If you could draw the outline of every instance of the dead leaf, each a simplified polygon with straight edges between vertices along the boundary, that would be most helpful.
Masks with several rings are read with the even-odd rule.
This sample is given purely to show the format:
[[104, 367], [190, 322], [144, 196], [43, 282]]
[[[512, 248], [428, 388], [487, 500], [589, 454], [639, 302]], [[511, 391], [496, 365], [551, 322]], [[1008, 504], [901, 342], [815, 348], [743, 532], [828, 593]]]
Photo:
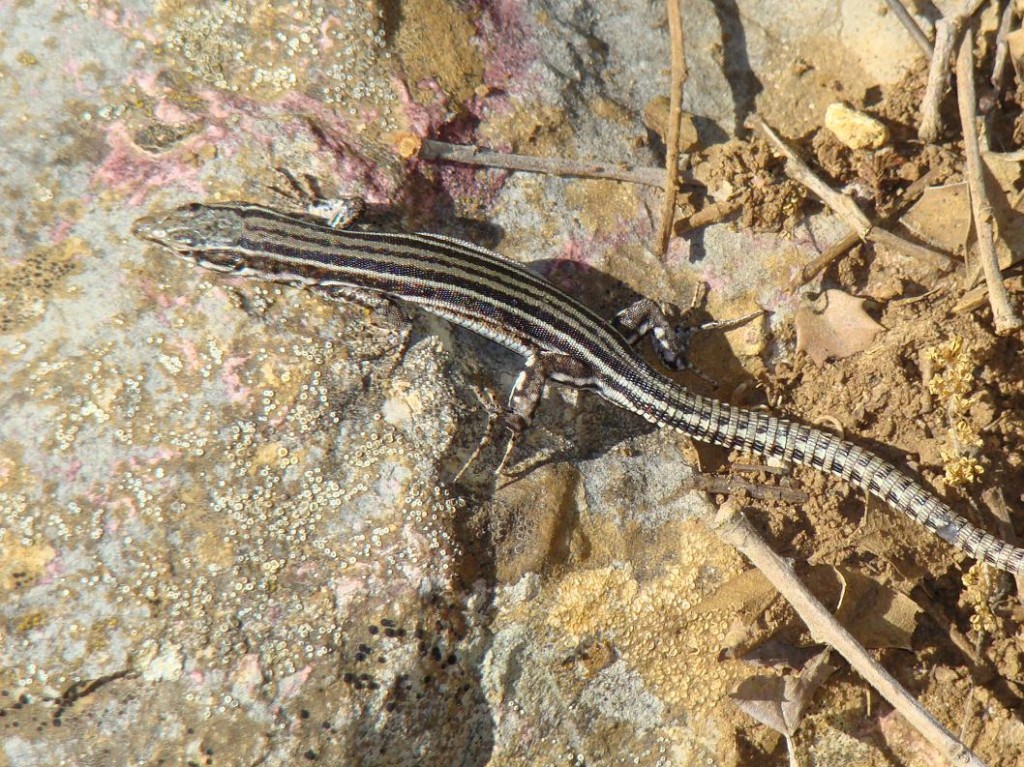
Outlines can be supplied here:
[[[749, 569], [729, 580], [695, 608], [696, 613], [727, 611], [737, 614], [722, 640], [720, 658], [741, 658], [746, 661], [750, 653], [760, 647], [779, 630], [777, 623], [768, 618], [768, 612], [772, 605], [781, 601], [781, 595], [761, 572], [755, 569]], [[799, 667], [807, 658], [803, 658], [798, 662], [785, 664], [791, 668]], [[786, 617], [785, 608], [781, 606], [780, 616]], [[792, 647], [792, 642], [781, 643]]]
[[911, 649], [911, 638], [922, 610], [912, 599], [887, 585], [854, 571], [839, 568], [838, 573], [844, 582], [843, 596], [835, 616], [855, 637], [861, 644], [870, 649], [885, 648]]
[[927, 188], [920, 198], [901, 219], [901, 223], [923, 240], [948, 253], [962, 253], [967, 242], [971, 227], [971, 211], [969, 194], [966, 182]]
[[[720, 657], [724, 658], [742, 660], [745, 664], [778, 670], [789, 669], [798, 669], [804, 666], [810, 659], [820, 651], [820, 645], [812, 647], [807, 646], [799, 647], [789, 642], [778, 639], [769, 639], [758, 644], [742, 654], [733, 652], [723, 652]], [[725, 641], [728, 641], [728, 634]]]
[[740, 615], [748, 620], [756, 620], [779, 595], [777, 591], [758, 569], [748, 569], [727, 581], [709, 597], [696, 607], [696, 613], [704, 613], [725, 610], [742, 613]]
[[1024, 168], [1018, 153], [1003, 154], [1005, 153], [983, 152], [983, 159], [990, 176], [998, 186], [998, 191], [989, 189], [989, 197], [995, 219], [997, 233], [996, 248], [998, 260], [1001, 269], [1005, 269], [1024, 258], [1019, 245], [1024, 237], [1024, 217], [1020, 208], [1021, 201], [1019, 187]]
[[1019, 74], [1020, 72], [1020, 63], [1024, 58], [1024, 28], [1019, 28], [1005, 35], [1005, 41], [1007, 45], [1010, 58]]
[[816, 691], [837, 668], [830, 661], [830, 650], [826, 648], [806, 664], [798, 675], [772, 676], [759, 675], [744, 680], [730, 697], [734, 700], [739, 708], [757, 721], [790, 738], [795, 733]]
[[[858, 641], [868, 648], [894, 648], [909, 649], [921, 609], [913, 600], [890, 586], [855, 571], [824, 565], [817, 565], [802, 570], [800, 577], [807, 587], [836, 617]], [[766, 653], [758, 649], [770, 641], [779, 641], [792, 647], [807, 645], [805, 627], [792, 610], [782, 625], [766, 621], [766, 613], [778, 595], [766, 578], [757, 570], [747, 570], [724, 584], [715, 593], [695, 609], [700, 612], [726, 609], [738, 613], [737, 621], [730, 629], [724, 642], [727, 656], [763, 660]], [[779, 658], [789, 658], [789, 663], [800, 655], [797, 651], [783, 652], [777, 647], [769, 655]]]
[[864, 310], [865, 299], [853, 296], [839, 290], [832, 289], [824, 292], [816, 302], [805, 301], [797, 311], [795, 321], [797, 336], [797, 351], [804, 350], [818, 366], [831, 358], [842, 359], [868, 348], [885, 328], [872, 319]]

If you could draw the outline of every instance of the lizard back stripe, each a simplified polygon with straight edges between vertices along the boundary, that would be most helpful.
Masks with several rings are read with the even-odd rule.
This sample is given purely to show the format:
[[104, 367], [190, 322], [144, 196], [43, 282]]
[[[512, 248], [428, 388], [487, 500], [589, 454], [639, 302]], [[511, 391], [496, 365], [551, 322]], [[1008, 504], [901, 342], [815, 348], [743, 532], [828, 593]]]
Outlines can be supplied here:
[[231, 203], [215, 205], [189, 205], [167, 215], [189, 231], [188, 247], [166, 235], [149, 237], [202, 264], [201, 253], [229, 254], [239, 261], [210, 267], [231, 271], [240, 269], [259, 278], [295, 284], [327, 292], [338, 286], [373, 291], [417, 305], [531, 358], [538, 349], [563, 355], [583, 364], [589, 375], [558, 380], [587, 388], [658, 425], [676, 428], [697, 440], [810, 467], [835, 476], [889, 504], [973, 558], [1017, 574], [1024, 574], [1024, 551], [975, 527], [915, 480], [867, 450], [824, 431], [698, 395], [653, 369], [635, 352], [623, 336], [591, 310], [519, 264], [487, 249], [439, 235], [368, 232], [332, 228], [317, 220], [247, 204]]

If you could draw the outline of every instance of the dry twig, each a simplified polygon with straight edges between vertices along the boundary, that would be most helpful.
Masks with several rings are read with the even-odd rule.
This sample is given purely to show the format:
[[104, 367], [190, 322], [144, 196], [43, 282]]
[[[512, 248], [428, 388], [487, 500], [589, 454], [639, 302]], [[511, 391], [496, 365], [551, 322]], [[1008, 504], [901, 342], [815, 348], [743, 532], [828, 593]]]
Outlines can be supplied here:
[[793, 487], [769, 485], [763, 482], [755, 482], [745, 481], [736, 477], [722, 477], [703, 474], [696, 474], [692, 480], [693, 488], [709, 494], [734, 495], [740, 495], [747, 498], [775, 500], [791, 504], [805, 504], [810, 496], [802, 490]]
[[666, 142], [666, 167], [664, 185], [664, 195], [657, 253], [662, 255], [666, 253], [673, 228], [678, 182], [679, 145], [681, 121], [681, 107], [683, 86], [687, 77], [680, 6], [680, 0], [667, 0], [667, 10], [671, 55], [670, 105], [667, 121]]
[[637, 167], [627, 164], [619, 164], [577, 161], [561, 158], [547, 158], [483, 150], [473, 146], [452, 144], [433, 140], [424, 139], [418, 154], [419, 159], [436, 160], [471, 165], [554, 175], [598, 179], [611, 179], [662, 188], [665, 180], [663, 171], [657, 168]]
[[[963, 294], [951, 311], [955, 314], [959, 314], [976, 311], [987, 303], [987, 285], [981, 284]], [[1012, 277], [1003, 281], [1007, 288], [1016, 292], [1024, 291], [1024, 278], [1018, 277]]]
[[997, 335], [1006, 335], [1023, 326], [1021, 319], [1011, 306], [1008, 292], [1003, 280], [994, 247], [993, 211], [985, 189], [984, 174], [975, 115], [976, 96], [974, 87], [973, 36], [969, 28], [963, 36], [957, 60], [957, 96], [965, 148], [966, 178], [970, 192], [972, 212], [977, 237], [978, 255], [985, 277]]
[[948, 88], [950, 61], [961, 29], [984, 2], [984, 0], [964, 0], [958, 10], [937, 21], [934, 47], [925, 94], [922, 100], [921, 117], [918, 134], [921, 140], [928, 143], [934, 143], [941, 133], [942, 125], [940, 113], [941, 101]]
[[784, 143], [781, 139], [760, 117], [754, 116], [749, 120], [753, 126], [761, 129], [772, 144], [786, 159], [785, 170], [788, 176], [802, 184], [818, 197], [850, 227], [859, 239], [869, 240], [895, 249], [907, 255], [924, 261], [938, 268], [947, 268], [953, 260], [946, 254], [914, 243], [873, 225], [852, 199], [834, 190], [816, 176], [797, 154]]
[[814, 174], [809, 167], [760, 117], [755, 115], [750, 119], [750, 123], [761, 130], [779, 153], [786, 159], [785, 170], [788, 176], [803, 185], [823, 202], [835, 213], [862, 239], [867, 239], [873, 227], [870, 221], [851, 198], [834, 190]]
[[1007, 2], [1002, 13], [996, 38], [993, 68], [990, 82], [998, 95], [1002, 90], [1006, 67], [1009, 61], [1009, 48], [1006, 38], [1012, 28], [1017, 15], [1015, 2]]
[[[837, 259], [861, 241], [856, 232], [852, 232], [829, 247], [819, 256], [804, 267], [793, 281], [791, 287], [796, 288], [810, 281]], [[907, 187], [903, 194], [899, 207], [890, 215], [883, 219], [883, 223], [889, 223], [902, 213], [920, 197], [927, 188], [940, 181], [946, 170], [939, 166], [932, 168], [926, 173]]]
[[947, 730], [900, 685], [897, 680], [876, 662], [865, 649], [831, 614], [798, 579], [790, 566], [767, 546], [743, 515], [726, 504], [715, 519], [713, 527], [719, 536], [746, 556], [790, 603], [807, 626], [815, 640], [829, 645], [836, 649], [865, 680], [873, 687], [952, 764], [984, 767], [983, 762]]
[[707, 205], [690, 217], [678, 220], [673, 228], [676, 236], [723, 221], [742, 207], [739, 200], [728, 200]]
[[886, 0], [888, 7], [907, 30], [915, 42], [922, 50], [926, 57], [931, 58], [933, 54], [933, 48], [930, 41], [910, 14], [900, 0]]

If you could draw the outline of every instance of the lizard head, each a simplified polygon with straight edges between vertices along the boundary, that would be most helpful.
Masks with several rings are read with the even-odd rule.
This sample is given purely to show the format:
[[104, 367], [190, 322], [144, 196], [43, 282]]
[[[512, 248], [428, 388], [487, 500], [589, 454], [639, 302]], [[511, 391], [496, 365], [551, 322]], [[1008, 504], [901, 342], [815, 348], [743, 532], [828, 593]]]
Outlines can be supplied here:
[[143, 217], [137, 220], [132, 227], [133, 234], [137, 237], [157, 243], [189, 261], [214, 270], [232, 272], [242, 268], [242, 258], [236, 250], [240, 244], [243, 228], [243, 219], [237, 209], [229, 206], [218, 206], [193, 203], [172, 210]]

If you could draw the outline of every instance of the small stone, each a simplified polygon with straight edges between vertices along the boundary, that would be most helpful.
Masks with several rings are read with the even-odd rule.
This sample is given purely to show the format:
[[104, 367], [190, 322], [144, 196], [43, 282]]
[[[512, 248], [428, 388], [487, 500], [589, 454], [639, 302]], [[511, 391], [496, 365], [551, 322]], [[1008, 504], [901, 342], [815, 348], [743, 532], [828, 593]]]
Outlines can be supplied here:
[[841, 103], [833, 103], [827, 108], [825, 116], [825, 127], [829, 130], [845, 145], [851, 149], [879, 149], [887, 144], [889, 139], [889, 132], [886, 126], [877, 120]]

